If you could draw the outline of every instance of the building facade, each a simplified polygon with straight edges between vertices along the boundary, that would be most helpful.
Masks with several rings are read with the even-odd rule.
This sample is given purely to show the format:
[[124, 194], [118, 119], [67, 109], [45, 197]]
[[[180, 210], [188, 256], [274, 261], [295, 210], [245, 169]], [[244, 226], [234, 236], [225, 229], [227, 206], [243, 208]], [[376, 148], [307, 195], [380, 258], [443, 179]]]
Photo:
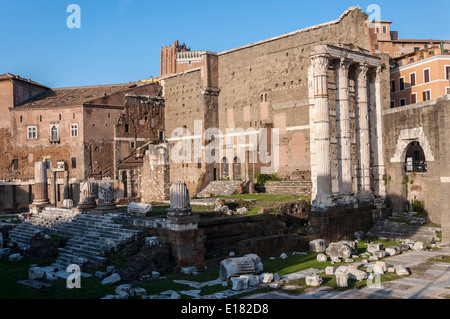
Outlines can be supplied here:
[[[46, 161], [47, 175], [53, 182], [48, 184], [53, 188], [47, 193], [54, 194], [50, 198], [53, 204], [61, 205], [65, 197], [70, 195], [76, 202], [79, 183], [89, 178], [98, 179], [115, 176], [113, 170], [114, 128], [117, 120], [124, 110], [125, 95], [129, 93], [155, 95], [159, 94], [159, 85], [152, 83], [132, 83], [112, 85], [51, 89], [30, 80], [26, 80], [10, 74], [0, 76], [1, 103], [0, 108], [10, 123], [2, 123], [0, 130], [2, 156], [0, 162], [0, 187], [5, 194], [5, 202], [1, 208], [6, 209], [25, 207], [32, 201], [35, 170], [35, 162]], [[64, 193], [66, 183], [73, 189], [69, 195]]]
[[450, 94], [450, 53], [446, 52], [439, 46], [432, 46], [430, 48], [407, 54], [394, 58], [391, 62], [391, 108], [433, 100], [435, 100], [443, 95]]

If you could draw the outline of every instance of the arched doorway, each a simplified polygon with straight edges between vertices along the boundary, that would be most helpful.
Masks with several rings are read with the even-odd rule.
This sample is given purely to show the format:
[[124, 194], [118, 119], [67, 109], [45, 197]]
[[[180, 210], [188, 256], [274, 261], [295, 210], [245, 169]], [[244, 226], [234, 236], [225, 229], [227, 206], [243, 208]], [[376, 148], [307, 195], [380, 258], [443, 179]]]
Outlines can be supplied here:
[[405, 171], [409, 173], [415, 172], [416, 173], [427, 173], [427, 164], [425, 154], [423, 149], [418, 141], [412, 141], [406, 149], [405, 160]]
[[416, 213], [420, 213], [424, 212], [424, 207], [426, 203], [427, 195], [427, 180], [428, 174], [427, 159], [424, 150], [419, 141], [411, 141], [405, 149], [404, 159], [405, 157], [404, 170], [404, 191], [406, 202], [406, 211], [415, 211]]

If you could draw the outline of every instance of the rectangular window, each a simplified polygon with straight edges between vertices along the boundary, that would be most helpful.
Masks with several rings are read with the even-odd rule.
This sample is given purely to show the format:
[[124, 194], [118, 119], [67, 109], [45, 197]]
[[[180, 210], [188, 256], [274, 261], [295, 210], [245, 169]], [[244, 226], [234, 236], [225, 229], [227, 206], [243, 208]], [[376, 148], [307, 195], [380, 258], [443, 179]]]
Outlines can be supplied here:
[[450, 80], [450, 66], [446, 66], [445, 69], [445, 75], [447, 80]]
[[75, 156], [74, 158], [73, 156], [71, 159], [72, 165], [72, 169], [76, 169], [77, 165]]
[[71, 124], [70, 131], [71, 137], [78, 137], [78, 124]]
[[395, 108], [395, 100], [391, 100], [391, 108]]
[[411, 104], [416, 104], [417, 102], [417, 95], [418, 94], [414, 93], [412, 94], [411, 95]]
[[51, 169], [51, 159], [45, 159], [46, 167], [46, 169]]
[[134, 141], [130, 141], [130, 149], [135, 149], [136, 147], [136, 142]]
[[406, 104], [406, 100], [407, 99], [403, 98], [401, 99], [400, 100], [400, 106], [405, 106]]
[[450, 87], [447, 87], [446, 90], [446, 94], [449, 95], [450, 93]]
[[165, 137], [164, 139], [164, 131], [159, 131], [159, 139], [160, 141], [164, 141]]
[[28, 126], [27, 129], [27, 137], [29, 140], [32, 139], [37, 139], [37, 127], [35, 126]]
[[391, 93], [392, 93], [396, 92], [395, 85], [395, 80], [391, 80]]
[[431, 99], [431, 90], [426, 90], [428, 91], [424, 91], [423, 94], [423, 100], [426, 101], [432, 100]]
[[18, 159], [13, 159], [12, 162], [12, 168], [14, 171], [18, 171], [19, 169], [19, 163]]
[[387, 33], [387, 27], [385, 26], [383, 26], [383, 33]]
[[416, 73], [411, 73], [410, 76], [410, 86], [412, 87], [416, 85]]
[[405, 89], [405, 78], [403, 77], [402, 76], [399, 80], [399, 87], [400, 91], [406, 90]]
[[430, 69], [425, 69], [424, 72], [424, 83], [426, 83], [430, 82]]

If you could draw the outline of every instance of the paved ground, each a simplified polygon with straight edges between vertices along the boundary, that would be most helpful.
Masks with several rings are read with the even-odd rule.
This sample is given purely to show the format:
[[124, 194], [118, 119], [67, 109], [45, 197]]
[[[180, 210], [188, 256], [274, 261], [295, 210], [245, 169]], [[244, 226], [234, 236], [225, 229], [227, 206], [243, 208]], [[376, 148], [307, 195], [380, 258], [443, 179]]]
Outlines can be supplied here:
[[353, 289], [345, 291], [333, 291], [328, 287], [315, 288], [307, 289], [304, 294], [294, 295], [278, 291], [262, 294], [256, 294], [245, 298], [248, 299], [443, 299], [450, 298], [450, 263], [436, 262], [430, 262], [429, 259], [437, 256], [446, 255], [450, 256], [450, 244], [444, 244], [441, 250], [430, 252], [410, 252], [406, 253], [386, 259], [386, 263], [394, 265], [402, 265], [410, 268], [412, 275], [405, 278], [389, 282], [381, 283], [380, 287], [373, 288], [367, 287], [360, 289]]

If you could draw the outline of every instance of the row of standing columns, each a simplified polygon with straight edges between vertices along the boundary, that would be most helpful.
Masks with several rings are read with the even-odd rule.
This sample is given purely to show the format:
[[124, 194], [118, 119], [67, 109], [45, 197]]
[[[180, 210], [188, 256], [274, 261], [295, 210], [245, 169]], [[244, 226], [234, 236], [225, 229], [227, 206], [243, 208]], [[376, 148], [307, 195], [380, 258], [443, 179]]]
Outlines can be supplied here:
[[[316, 150], [315, 162], [316, 166], [316, 197], [312, 205], [323, 207], [329, 207], [338, 204], [347, 204], [354, 203], [356, 199], [366, 202], [373, 199], [374, 195], [385, 196], [385, 191], [380, 181], [383, 170], [381, 142], [381, 123], [378, 123], [377, 113], [381, 113], [381, 99], [377, 98], [380, 94], [380, 66], [370, 66], [366, 63], [356, 62], [347, 57], [332, 57], [328, 54], [317, 54], [311, 56], [313, 72], [314, 100], [313, 124], [315, 128], [313, 138]], [[331, 134], [328, 87], [328, 72], [330, 66], [334, 68], [336, 84], [336, 127], [338, 174], [338, 184], [339, 192], [337, 198], [334, 198], [332, 186], [331, 147]], [[352, 147], [349, 93], [349, 69], [354, 66], [355, 82], [356, 120], [356, 160], [357, 194], [356, 198], [353, 189], [352, 165]], [[377, 182], [376, 189], [372, 189], [371, 170], [371, 134], [375, 135], [376, 143], [373, 164], [376, 168], [374, 178]], [[369, 86], [375, 97], [369, 105], [368, 94]], [[371, 83], [368, 87], [368, 81], [369, 71], [375, 74], [371, 79], [375, 84]], [[370, 120], [369, 115], [375, 118]]]

